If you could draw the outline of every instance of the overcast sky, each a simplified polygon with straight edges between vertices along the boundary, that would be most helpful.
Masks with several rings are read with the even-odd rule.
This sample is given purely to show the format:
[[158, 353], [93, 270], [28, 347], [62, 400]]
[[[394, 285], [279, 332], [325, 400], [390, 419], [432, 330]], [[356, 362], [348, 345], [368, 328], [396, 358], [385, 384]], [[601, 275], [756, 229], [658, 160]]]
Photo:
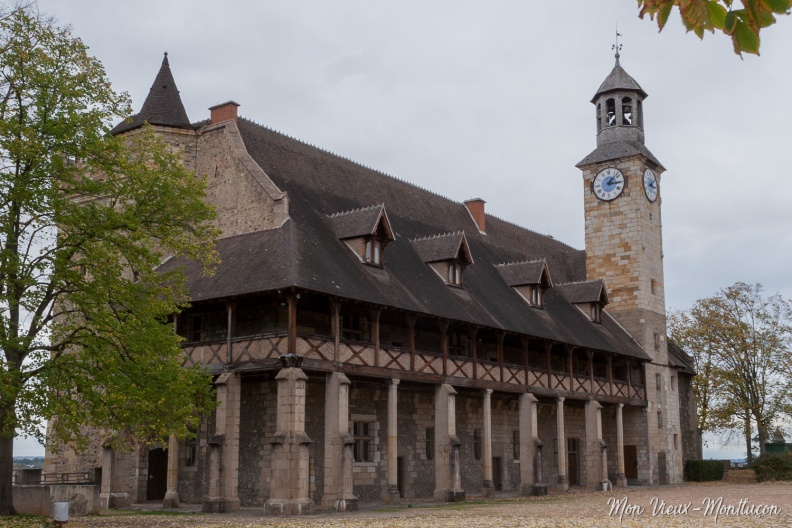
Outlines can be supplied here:
[[115, 89], [129, 93], [138, 112], [155, 77], [165, 50], [188, 114], [194, 122], [208, 117], [208, 107], [231, 99], [239, 103], [241, 116], [459, 201], [474, 197], [484, 198], [488, 212], [575, 246], [584, 247], [582, 177], [575, 165], [596, 146], [593, 94], [613, 67], [613, 45], [617, 23], [623, 45], [621, 64], [650, 95], [644, 104], [646, 144], [667, 169], [661, 181], [667, 308], [683, 308], [737, 281], [763, 284], [767, 291], [792, 297], [792, 281], [788, 278], [792, 253], [792, 175], [788, 174], [792, 134], [792, 23], [787, 16], [763, 33], [762, 56], [736, 57], [726, 36], [708, 34], [703, 41], [685, 33], [676, 13], [661, 34], [653, 21], [639, 19], [635, 2], [622, 0], [570, 0], [562, 2], [488, 1], [253, 1], [137, 0], [132, 2], [38, 0], [40, 10], [70, 25], [105, 67]]

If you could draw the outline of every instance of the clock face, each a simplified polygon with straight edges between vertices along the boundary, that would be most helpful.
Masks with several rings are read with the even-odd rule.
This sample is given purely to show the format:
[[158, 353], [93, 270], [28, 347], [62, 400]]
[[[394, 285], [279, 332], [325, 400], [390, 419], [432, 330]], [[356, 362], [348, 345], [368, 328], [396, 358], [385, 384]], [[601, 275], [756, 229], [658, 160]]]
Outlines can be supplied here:
[[625, 179], [623, 174], [616, 168], [606, 168], [597, 174], [592, 183], [592, 188], [596, 196], [600, 199], [606, 201], [613, 200], [621, 194], [625, 186]]
[[653, 202], [657, 199], [659, 190], [659, 185], [657, 179], [655, 175], [651, 169], [646, 169], [644, 173], [643, 180], [643, 185], [646, 195], [650, 202]]

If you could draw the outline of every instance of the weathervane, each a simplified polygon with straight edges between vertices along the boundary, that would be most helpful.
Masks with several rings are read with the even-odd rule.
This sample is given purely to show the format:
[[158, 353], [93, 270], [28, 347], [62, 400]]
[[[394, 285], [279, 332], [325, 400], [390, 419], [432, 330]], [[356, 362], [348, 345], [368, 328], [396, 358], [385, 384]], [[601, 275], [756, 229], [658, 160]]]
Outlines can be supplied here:
[[622, 36], [618, 31], [618, 24], [616, 27], [616, 41], [614, 45], [612, 45], [612, 49], [616, 52], [615, 57], [617, 60], [620, 56], [620, 53], [619, 53], [622, 48], [622, 44], [619, 43], [619, 37]]

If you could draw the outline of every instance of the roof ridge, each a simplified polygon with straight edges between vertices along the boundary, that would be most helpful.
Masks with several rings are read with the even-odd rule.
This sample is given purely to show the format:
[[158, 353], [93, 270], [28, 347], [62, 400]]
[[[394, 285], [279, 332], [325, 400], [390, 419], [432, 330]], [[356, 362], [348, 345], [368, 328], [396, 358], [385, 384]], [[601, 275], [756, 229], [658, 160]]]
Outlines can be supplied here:
[[329, 218], [333, 218], [345, 215], [366, 211], [371, 210], [378, 208], [385, 209], [385, 204], [383, 203], [378, 204], [356, 208], [351, 210], [338, 212], [327, 215]]
[[570, 251], [577, 252], [581, 250], [574, 247], [567, 243], [548, 234], [543, 234], [536, 231], [530, 228], [522, 226], [513, 221], [504, 219], [496, 215], [490, 213], [486, 213], [486, 216], [495, 219], [504, 223], [523, 230], [548, 239], [556, 242], [566, 247]]
[[542, 262], [547, 264], [547, 259], [544, 257], [540, 258], [534, 259], [528, 259], [517, 261], [513, 261], [495, 264], [493, 265], [496, 267], [502, 267], [520, 264], [537, 263]]
[[356, 166], [383, 176], [449, 201], [460, 206], [464, 206], [464, 204], [444, 195], [415, 183], [366, 165], [360, 162], [300, 139], [245, 117], [239, 116], [238, 119], [243, 120], [268, 131], [289, 139], [316, 150], [352, 164]]
[[414, 238], [410, 241], [415, 242], [434, 239], [447, 237], [460, 235], [464, 237], [465, 235], [464, 229], [459, 231], [449, 232], [421, 237]]
[[556, 286], [575, 285], [580, 284], [593, 283], [600, 282], [604, 282], [604, 280], [600, 278], [596, 279], [591, 279], [580, 281], [576, 281], [560, 283], [556, 284]]

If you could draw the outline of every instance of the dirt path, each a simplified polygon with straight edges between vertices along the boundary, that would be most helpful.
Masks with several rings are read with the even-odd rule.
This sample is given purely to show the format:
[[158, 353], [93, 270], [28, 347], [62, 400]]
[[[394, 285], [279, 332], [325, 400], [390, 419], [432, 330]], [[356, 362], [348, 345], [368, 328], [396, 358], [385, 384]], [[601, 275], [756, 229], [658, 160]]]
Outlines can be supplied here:
[[[254, 527], [269, 526], [292, 527], [428, 527], [432, 528], [459, 527], [471, 528], [494, 527], [559, 528], [563, 527], [588, 528], [619, 526], [630, 527], [656, 526], [661, 527], [792, 527], [792, 483], [758, 484], [740, 484], [708, 483], [631, 489], [625, 492], [587, 492], [551, 495], [547, 497], [524, 499], [503, 499], [486, 502], [476, 500], [450, 505], [422, 504], [411, 507], [386, 508], [370, 505], [360, 512], [345, 514], [319, 514], [296, 518], [275, 519], [261, 516], [259, 509], [246, 509], [235, 515], [204, 515], [193, 513], [165, 514], [161, 512], [115, 512], [109, 515], [74, 517], [67, 528], [141, 528], [154, 527], [173, 528]], [[0, 527], [22, 526], [0, 522]]]

